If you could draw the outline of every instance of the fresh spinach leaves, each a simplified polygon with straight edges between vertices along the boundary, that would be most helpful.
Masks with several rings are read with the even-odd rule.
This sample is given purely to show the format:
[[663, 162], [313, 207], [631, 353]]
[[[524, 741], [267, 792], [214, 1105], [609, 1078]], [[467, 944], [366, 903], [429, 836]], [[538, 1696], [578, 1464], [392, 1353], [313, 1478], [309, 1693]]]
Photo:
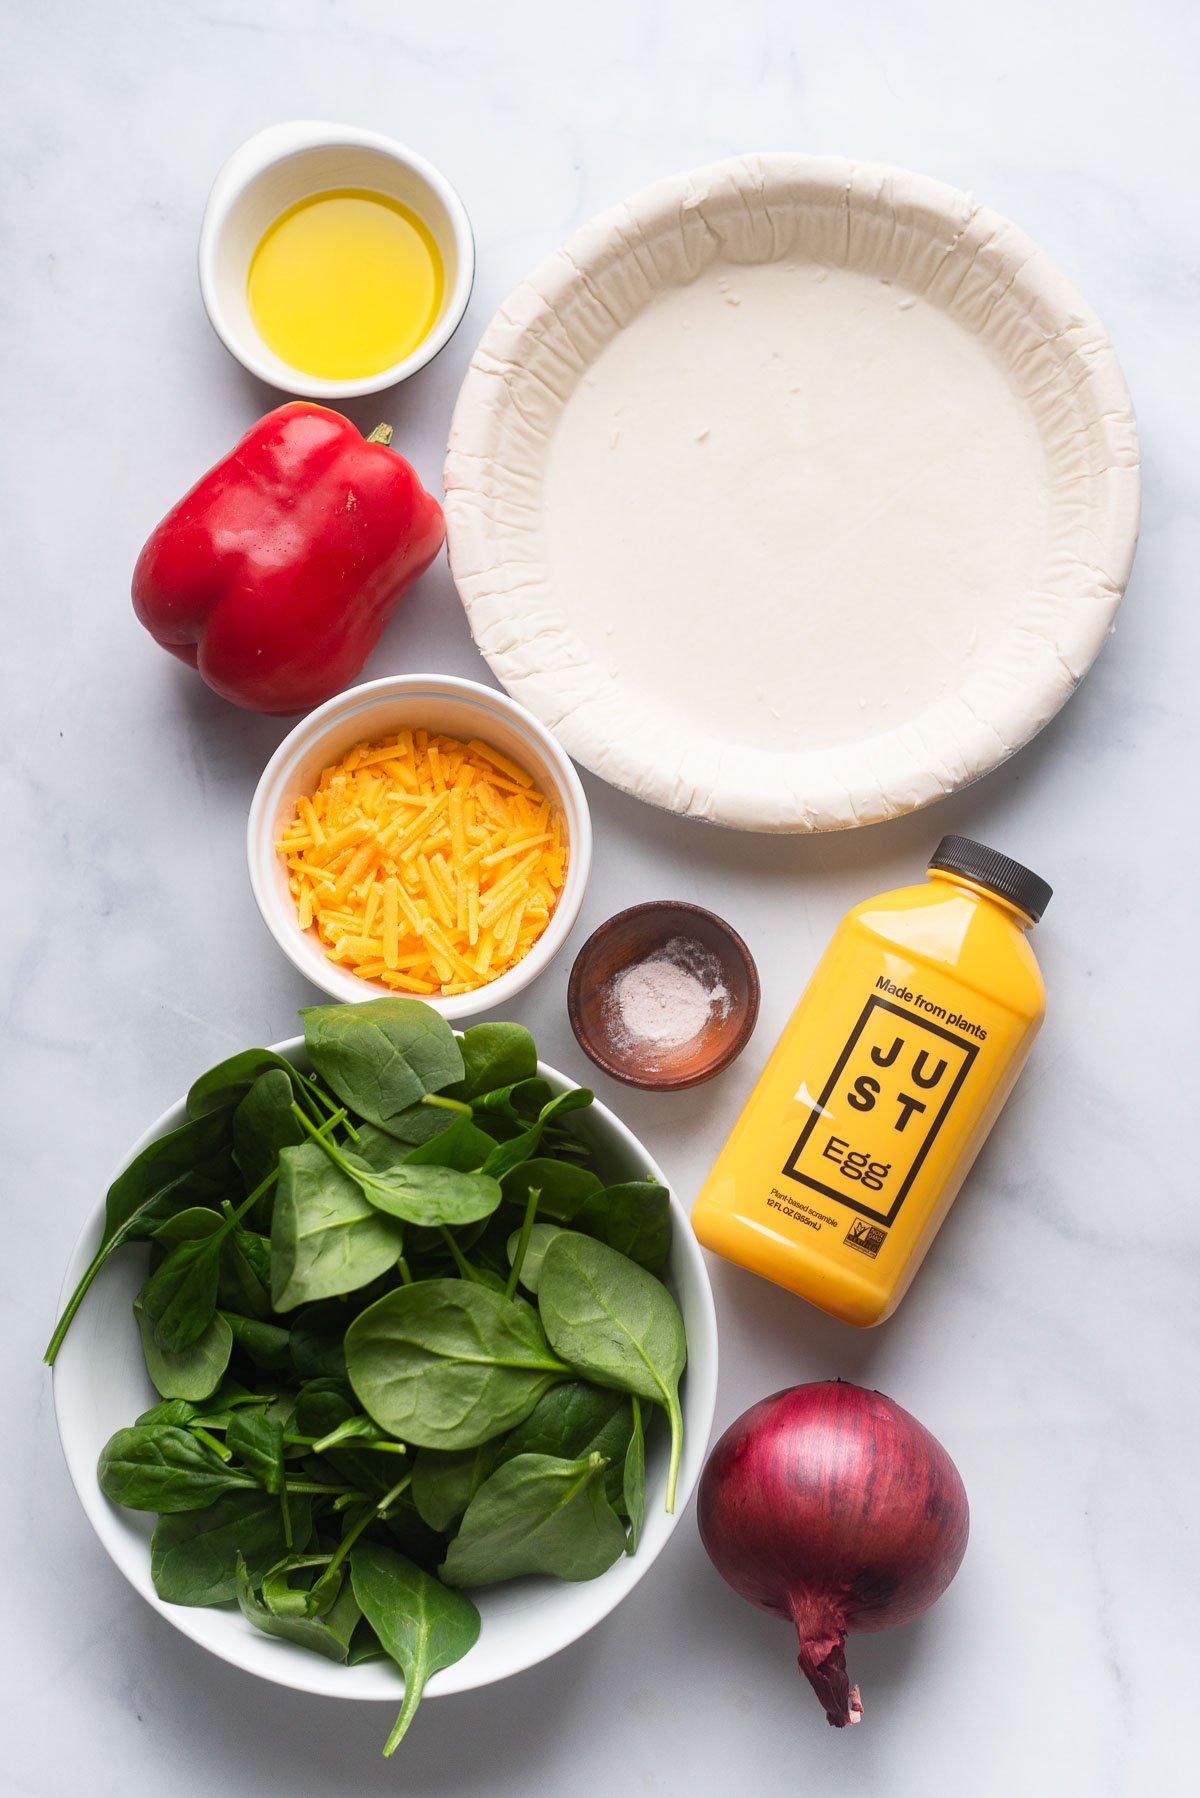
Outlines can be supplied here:
[[290, 1550], [303, 1550], [311, 1535], [311, 1509], [308, 1497], [296, 1496], [291, 1499], [292, 1544], [287, 1544], [279, 1499], [263, 1490], [228, 1493], [206, 1509], [162, 1516], [151, 1539], [151, 1570], [156, 1591], [163, 1600], [196, 1607], [228, 1603], [237, 1597], [237, 1563], [240, 1554], [251, 1580], [258, 1580]]
[[536, 1313], [525, 1303], [466, 1280], [434, 1279], [403, 1286], [379, 1300], [356, 1318], [345, 1334], [348, 1377], [365, 1410], [386, 1429], [404, 1441], [423, 1447], [468, 1448], [521, 1421], [555, 1381], [568, 1375], [569, 1367], [552, 1353]]
[[519, 1024], [500, 1022], [473, 1026], [464, 1033], [460, 1045], [464, 1068], [464, 1098], [473, 1101], [488, 1093], [536, 1077], [538, 1061], [533, 1036]]
[[539, 1312], [550, 1344], [567, 1361], [596, 1383], [616, 1387], [663, 1406], [671, 1427], [671, 1449], [667, 1486], [667, 1511], [673, 1510], [683, 1431], [678, 1387], [686, 1361], [685, 1332], [679, 1309], [664, 1285], [622, 1254], [585, 1235], [564, 1230], [551, 1243], [542, 1262], [538, 1295]]
[[366, 1542], [353, 1551], [350, 1562], [354, 1596], [386, 1652], [403, 1673], [405, 1685], [403, 1706], [383, 1750], [385, 1757], [393, 1753], [409, 1727], [430, 1676], [463, 1658], [479, 1638], [480, 1620], [476, 1607], [460, 1593], [455, 1593], [392, 1549]]
[[307, 1011], [304, 1024], [315, 1078], [261, 1048], [230, 1057], [192, 1086], [187, 1124], [145, 1149], [109, 1190], [103, 1241], [50, 1342], [51, 1359], [96, 1271], [126, 1240], [150, 1242], [150, 1270], [134, 1305], [147, 1370], [162, 1399], [104, 1447], [97, 1479], [110, 1501], [156, 1514], [150, 1563], [157, 1592], [170, 1603], [237, 1604], [250, 1627], [345, 1664], [386, 1653], [404, 1673], [405, 1698], [387, 1752], [407, 1730], [428, 1677], [472, 1648], [479, 1614], [460, 1590], [534, 1573], [592, 1579], [638, 1545], [645, 1511], [644, 1400], [665, 1409], [673, 1431], [669, 1499], [678, 1467], [683, 1331], [675, 1305], [658, 1278], [670, 1249], [669, 1195], [649, 1180], [605, 1187], [571, 1115], [593, 1102], [582, 1088], [554, 1095], [527, 1030], [512, 1024], [475, 1025], [460, 1039], [419, 1000], [397, 999]]
[[370, 1204], [357, 1181], [332, 1164], [318, 1144], [311, 1142], [281, 1151], [271, 1234], [272, 1300], [276, 1311], [287, 1313], [303, 1303], [344, 1294], [366, 1285], [396, 1265], [403, 1248], [403, 1227]]
[[464, 1079], [464, 1061], [458, 1042], [447, 1022], [425, 1005], [400, 998], [379, 998], [368, 1005], [350, 1004], [309, 1008], [301, 1012], [309, 1058], [320, 1076], [351, 1112], [386, 1130], [429, 1093], [435, 1093]]
[[605, 1459], [597, 1453], [573, 1462], [546, 1455], [524, 1454], [501, 1465], [473, 1496], [439, 1574], [451, 1586], [479, 1587], [530, 1574], [550, 1574], [568, 1580], [590, 1580], [607, 1570], [625, 1551], [625, 1530], [605, 1495]]
[[196, 1118], [148, 1145], [114, 1181], [107, 1194], [105, 1224], [101, 1243], [65, 1307], [46, 1350], [44, 1360], [51, 1365], [85, 1295], [109, 1256], [126, 1242], [146, 1239], [154, 1225], [175, 1212], [194, 1206], [216, 1206], [232, 1188], [234, 1180], [227, 1121], [220, 1113]]
[[[242, 1613], [251, 1624], [262, 1633], [306, 1647], [336, 1662], [345, 1663], [348, 1659], [351, 1640], [362, 1614], [348, 1576], [342, 1580], [336, 1598], [320, 1616], [306, 1616], [302, 1605], [300, 1611], [272, 1609], [259, 1597], [243, 1556], [239, 1552], [235, 1562], [235, 1595]], [[297, 1565], [305, 1558], [295, 1557]], [[316, 1564], [320, 1564], [323, 1557], [317, 1557]]]
[[144, 1425], [121, 1429], [106, 1443], [98, 1465], [98, 1482], [107, 1499], [132, 1509], [164, 1513], [176, 1513], [206, 1509], [227, 1493], [243, 1489], [253, 1490], [256, 1482], [250, 1474], [230, 1470], [212, 1451], [185, 1428], [172, 1425]]

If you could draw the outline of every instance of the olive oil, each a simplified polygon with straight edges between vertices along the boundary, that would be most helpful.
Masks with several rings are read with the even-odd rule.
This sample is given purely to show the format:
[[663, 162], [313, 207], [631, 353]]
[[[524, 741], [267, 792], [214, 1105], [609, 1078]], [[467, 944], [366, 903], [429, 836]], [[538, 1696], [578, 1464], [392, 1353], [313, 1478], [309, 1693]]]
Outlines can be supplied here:
[[272, 223], [259, 243], [250, 264], [247, 297], [252, 318], [267, 347], [297, 371], [324, 379], [350, 379], [378, 374], [411, 354], [433, 328], [441, 309], [445, 274], [437, 242], [423, 220], [392, 197], [365, 189], [343, 188], [316, 193], [291, 206]]

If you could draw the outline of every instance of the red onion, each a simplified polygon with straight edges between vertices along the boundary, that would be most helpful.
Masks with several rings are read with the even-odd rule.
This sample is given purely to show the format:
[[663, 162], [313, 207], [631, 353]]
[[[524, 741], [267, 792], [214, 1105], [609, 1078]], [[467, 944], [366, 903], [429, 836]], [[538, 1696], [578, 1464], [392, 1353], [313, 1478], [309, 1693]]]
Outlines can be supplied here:
[[836, 1728], [858, 1722], [863, 1708], [857, 1687], [849, 1687], [844, 1648], [847, 1632], [884, 1630], [913, 1619], [933, 1603], [950, 1583], [965, 1553], [969, 1520], [967, 1497], [954, 1463], [934, 1437], [908, 1413], [883, 1395], [838, 1380], [792, 1387], [752, 1405], [724, 1434], [708, 1458], [699, 1486], [698, 1510], [701, 1539], [718, 1572], [747, 1600], [794, 1623], [799, 1637], [799, 1664]]

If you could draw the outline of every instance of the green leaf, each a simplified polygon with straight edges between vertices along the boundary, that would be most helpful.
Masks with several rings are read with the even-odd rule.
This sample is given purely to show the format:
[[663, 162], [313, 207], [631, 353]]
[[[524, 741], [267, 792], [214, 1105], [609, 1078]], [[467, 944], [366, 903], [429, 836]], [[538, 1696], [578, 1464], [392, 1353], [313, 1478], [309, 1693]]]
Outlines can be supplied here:
[[423, 1448], [415, 1455], [410, 1492], [420, 1517], [433, 1529], [446, 1533], [457, 1524], [474, 1494], [496, 1465], [504, 1447], [504, 1438], [496, 1437], [471, 1448], [451, 1451]]
[[519, 1024], [502, 1022], [474, 1025], [463, 1034], [460, 1045], [464, 1067], [464, 1096], [469, 1100], [503, 1087], [508, 1087], [537, 1075], [538, 1058], [533, 1036]]
[[196, 1120], [208, 1116], [231, 1112], [240, 1104], [257, 1080], [266, 1072], [281, 1071], [296, 1088], [301, 1084], [297, 1071], [275, 1051], [263, 1048], [251, 1048], [239, 1052], [217, 1064], [193, 1082], [187, 1097], [188, 1119]]
[[575, 1379], [556, 1386], [541, 1399], [527, 1418], [504, 1439], [500, 1460], [506, 1461], [523, 1454], [551, 1455], [566, 1460], [584, 1459], [598, 1452], [606, 1461], [606, 1492], [614, 1508], [622, 1502], [622, 1470], [632, 1436], [634, 1400], [624, 1392], [603, 1388]]
[[538, 1213], [544, 1220], [570, 1225], [580, 1207], [603, 1190], [601, 1181], [589, 1170], [550, 1158], [534, 1156], [519, 1165], [504, 1177], [502, 1184], [505, 1202], [524, 1207], [531, 1187], [539, 1190]]
[[[263, 1604], [276, 1617], [306, 1617], [317, 1614], [310, 1604], [311, 1587], [317, 1578], [328, 1573], [333, 1559], [332, 1553], [289, 1555], [271, 1568], [262, 1580], [261, 1593]], [[292, 1575], [298, 1572], [304, 1576], [300, 1585], [292, 1585]]]
[[266, 1322], [271, 1316], [270, 1291], [270, 1244], [267, 1238], [241, 1228], [236, 1228], [224, 1240], [219, 1259], [218, 1302], [219, 1308]]
[[314, 1454], [325, 1453], [340, 1445], [360, 1443], [376, 1447], [384, 1452], [404, 1453], [404, 1445], [398, 1442], [371, 1419], [362, 1414], [354, 1414], [345, 1418], [312, 1444]]
[[[533, 1294], [537, 1293], [542, 1262], [551, 1241], [561, 1230], [561, 1226], [547, 1223], [535, 1223], [530, 1230], [520, 1273], [520, 1283]], [[507, 1251], [510, 1262], [514, 1261], [522, 1232], [518, 1230], [509, 1235]]]
[[[247, 1192], [254, 1190], [273, 1172], [282, 1149], [303, 1143], [305, 1135], [291, 1108], [296, 1098], [294, 1070], [274, 1067], [259, 1075], [237, 1107], [232, 1120], [233, 1157], [242, 1174]], [[272, 1201], [269, 1193], [264, 1200], [263, 1223], [269, 1219]]]
[[[242, 1555], [250, 1580], [255, 1583], [288, 1552], [279, 1501], [271, 1494], [258, 1490], [226, 1494], [207, 1509], [161, 1518], [151, 1540], [151, 1570], [156, 1591], [162, 1600], [195, 1607], [227, 1603], [237, 1596], [237, 1560]], [[306, 1497], [292, 1495], [290, 1502], [294, 1549], [300, 1552], [311, 1537], [311, 1505]]]
[[136, 1418], [134, 1427], [157, 1425], [171, 1425], [181, 1427], [201, 1415], [201, 1406], [181, 1399], [162, 1399]]
[[478, 1173], [463, 1173], [449, 1166], [401, 1163], [381, 1173], [362, 1165], [354, 1154], [344, 1156], [344, 1166], [350, 1168], [364, 1195], [377, 1210], [420, 1227], [453, 1226], [470, 1223], [490, 1215], [501, 1202], [501, 1189], [497, 1181]]
[[154, 1225], [174, 1213], [195, 1206], [216, 1207], [233, 1185], [234, 1171], [230, 1156], [227, 1120], [222, 1115], [200, 1117], [148, 1145], [114, 1181], [107, 1194], [105, 1226], [101, 1243], [62, 1313], [43, 1358], [51, 1364], [87, 1291], [109, 1256], [125, 1242], [148, 1238]]
[[464, 1595], [452, 1592], [396, 1552], [373, 1543], [359, 1543], [350, 1557], [352, 1583], [355, 1597], [390, 1658], [401, 1668], [405, 1683], [403, 1707], [383, 1751], [392, 1754], [409, 1727], [429, 1676], [463, 1658], [477, 1641], [481, 1622], [477, 1609]]
[[197, 1341], [180, 1351], [168, 1351], [155, 1342], [153, 1327], [144, 1314], [139, 1300], [135, 1300], [133, 1308], [138, 1323], [147, 1370], [154, 1385], [164, 1398], [198, 1401], [210, 1397], [218, 1388], [229, 1362], [233, 1343], [232, 1331], [226, 1320], [218, 1311]]
[[503, 1180], [536, 1154], [546, 1129], [558, 1116], [589, 1107], [594, 1101], [594, 1094], [587, 1089], [573, 1088], [545, 1101], [531, 1126], [515, 1137], [497, 1144], [483, 1163], [482, 1172], [498, 1180]]
[[548, 1388], [569, 1371], [550, 1351], [536, 1313], [520, 1300], [508, 1299], [484, 1285], [451, 1279], [420, 1281], [387, 1294], [355, 1319], [345, 1334], [348, 1376], [365, 1410], [396, 1438], [420, 1447], [467, 1448], [520, 1422]]
[[297, 1395], [293, 1418], [293, 1426], [296, 1433], [316, 1439], [323, 1438], [349, 1417], [359, 1414], [352, 1391], [346, 1379], [322, 1378], [309, 1381]]
[[353, 1666], [388, 1658], [376, 1634], [364, 1617], [357, 1627], [351, 1646], [347, 1664]]
[[478, 1094], [472, 1101], [473, 1109], [477, 1117], [483, 1120], [494, 1117], [519, 1125], [536, 1122], [540, 1112], [552, 1097], [552, 1090], [548, 1082], [540, 1077], [520, 1079], [511, 1084]]
[[539, 1122], [545, 1127], [560, 1116], [592, 1107], [595, 1096], [591, 1090], [576, 1087], [570, 1088], [554, 1097], [543, 1107], [539, 1115]]
[[302, 1011], [307, 1049], [313, 1066], [340, 1100], [359, 1116], [387, 1131], [426, 1094], [463, 1080], [464, 1066], [458, 1043], [447, 1021], [419, 1000], [390, 997], [359, 1003], [308, 1008]]
[[206, 1509], [225, 1493], [254, 1488], [254, 1480], [229, 1469], [185, 1428], [168, 1425], [142, 1425], [119, 1430], [110, 1438], [99, 1458], [97, 1477], [102, 1492], [113, 1502], [132, 1509], [162, 1513], [175, 1513]]
[[667, 1188], [652, 1179], [615, 1185], [590, 1196], [577, 1210], [573, 1219], [573, 1228], [607, 1244], [656, 1275], [661, 1275], [669, 1257], [672, 1235], [670, 1196]]
[[[344, 1663], [348, 1660], [350, 1641], [362, 1615], [349, 1578], [344, 1579], [335, 1601], [322, 1616], [309, 1618], [303, 1612], [278, 1615], [257, 1597], [243, 1556], [239, 1553], [235, 1562], [235, 1595], [243, 1614], [251, 1624], [265, 1634], [309, 1648], [336, 1662]], [[306, 1557], [293, 1557], [293, 1565], [304, 1565]], [[317, 1563], [326, 1557], [316, 1557]]]
[[403, 1248], [403, 1229], [368, 1202], [357, 1182], [332, 1164], [317, 1143], [282, 1151], [272, 1227], [272, 1299], [276, 1311], [287, 1311], [307, 1302], [357, 1290], [394, 1266]]
[[[460, 1116], [446, 1129], [429, 1141], [410, 1150], [403, 1160], [408, 1167], [435, 1165], [455, 1169], [463, 1173], [477, 1173], [494, 1146], [493, 1140], [468, 1119]], [[356, 1155], [362, 1152], [362, 1140], [354, 1146]], [[394, 1141], [392, 1145], [393, 1162], [396, 1152]]]
[[571, 1582], [595, 1578], [612, 1566], [625, 1550], [625, 1531], [605, 1493], [605, 1461], [598, 1453], [574, 1461], [527, 1453], [501, 1465], [474, 1495], [439, 1574], [449, 1585], [479, 1587], [530, 1574], [551, 1574]]
[[281, 1494], [285, 1483], [284, 1434], [281, 1423], [259, 1411], [246, 1409], [235, 1412], [228, 1425], [225, 1439], [227, 1447], [267, 1491], [277, 1496]]
[[344, 1333], [352, 1314], [347, 1307], [337, 1303], [323, 1303], [307, 1306], [297, 1314], [289, 1335], [289, 1354], [293, 1368], [302, 1380], [345, 1379]]
[[217, 1213], [200, 1213], [213, 1221], [207, 1234], [177, 1242], [143, 1286], [140, 1296], [143, 1316], [152, 1329], [156, 1345], [165, 1352], [180, 1352], [198, 1340], [210, 1327], [217, 1309], [220, 1247], [228, 1231]]
[[439, 1163], [433, 1155], [416, 1160], [395, 1143], [390, 1161], [382, 1147], [383, 1132], [373, 1132], [368, 1139], [366, 1156], [339, 1148], [328, 1140], [313, 1138], [331, 1165], [355, 1181], [372, 1205], [389, 1215], [423, 1228], [467, 1224], [492, 1214], [501, 1200], [500, 1185], [476, 1172], [463, 1172]]
[[330, 1445], [327, 1440], [359, 1415], [358, 1403], [345, 1380], [317, 1380], [304, 1387], [297, 1398], [292, 1426], [294, 1433], [327, 1442], [320, 1457], [336, 1474], [358, 1490], [376, 1496], [381, 1496], [395, 1477], [395, 1462], [391, 1456], [356, 1447], [352, 1440]]
[[282, 1371], [290, 1366], [290, 1332], [286, 1329], [258, 1318], [250, 1318], [225, 1310], [224, 1315], [233, 1335], [235, 1348], [250, 1358], [260, 1370], [271, 1372]]
[[187, 1242], [206, 1240], [217, 1233], [222, 1227], [223, 1219], [220, 1212], [206, 1207], [189, 1207], [155, 1225], [150, 1233], [153, 1241], [167, 1251]]
[[397, 1142], [410, 1146], [423, 1146], [447, 1132], [460, 1117], [453, 1109], [429, 1105], [423, 1098], [390, 1118], [388, 1130], [380, 1130], [374, 1125], [357, 1124], [361, 1138], [365, 1130], [375, 1131], [379, 1136], [386, 1137], [393, 1145]]
[[548, 1338], [555, 1351], [596, 1384], [617, 1387], [664, 1406], [672, 1428], [666, 1509], [672, 1511], [682, 1443], [682, 1418], [677, 1387], [687, 1359], [683, 1320], [673, 1299], [660, 1281], [623, 1255], [590, 1237], [564, 1231], [550, 1244], [542, 1264], [538, 1297], [539, 1312]]
[[391, 1546], [427, 1572], [434, 1573], [444, 1557], [447, 1545], [447, 1535], [432, 1529], [422, 1518], [412, 1502], [410, 1493], [405, 1492], [389, 1509], [383, 1525]]
[[631, 1400], [633, 1415], [633, 1428], [623, 1465], [622, 1476], [622, 1497], [624, 1510], [630, 1521], [630, 1530], [627, 1542], [627, 1553], [635, 1553], [640, 1541], [644, 1521], [645, 1503], [645, 1455], [644, 1434], [640, 1401], [635, 1395]]

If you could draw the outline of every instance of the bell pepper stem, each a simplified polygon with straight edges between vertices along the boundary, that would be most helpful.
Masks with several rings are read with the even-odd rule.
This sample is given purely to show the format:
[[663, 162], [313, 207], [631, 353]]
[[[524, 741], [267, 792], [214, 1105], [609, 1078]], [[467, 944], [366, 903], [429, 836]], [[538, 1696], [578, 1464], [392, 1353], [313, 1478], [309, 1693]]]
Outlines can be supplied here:
[[384, 423], [377, 426], [365, 440], [369, 443], [380, 443], [384, 445], [390, 445], [393, 434], [393, 427]]

